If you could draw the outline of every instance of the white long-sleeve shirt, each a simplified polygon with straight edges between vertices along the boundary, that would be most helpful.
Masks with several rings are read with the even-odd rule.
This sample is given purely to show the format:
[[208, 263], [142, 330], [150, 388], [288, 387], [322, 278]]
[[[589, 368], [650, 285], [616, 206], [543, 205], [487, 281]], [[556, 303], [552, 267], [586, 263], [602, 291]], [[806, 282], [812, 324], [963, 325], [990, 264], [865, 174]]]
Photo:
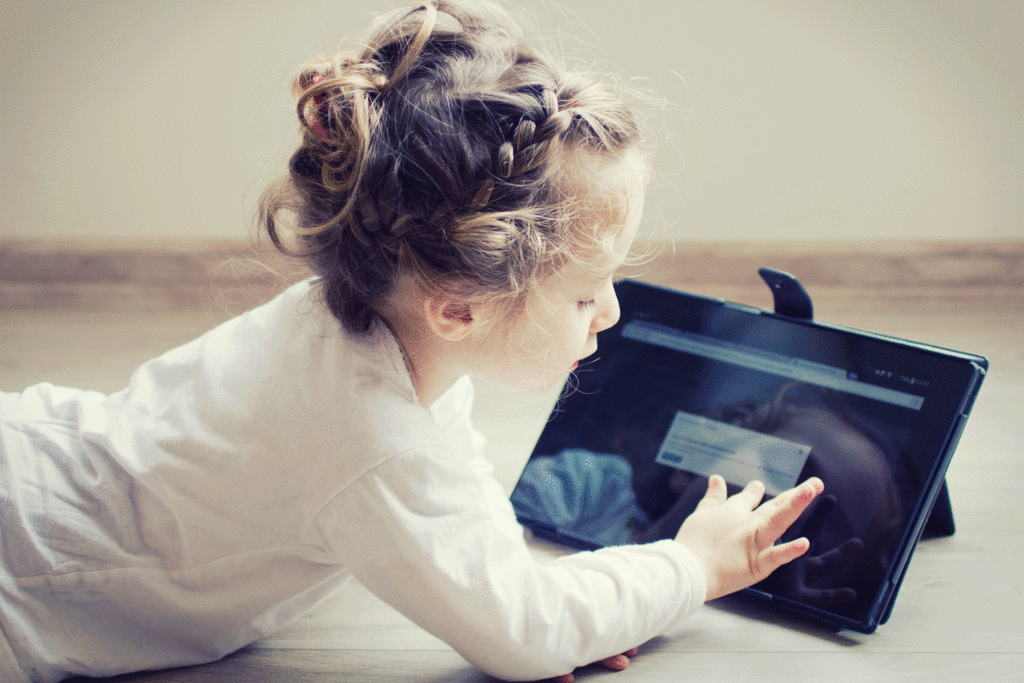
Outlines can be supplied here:
[[0, 680], [56, 681], [72, 675], [100, 676], [211, 661], [275, 631], [317, 605], [351, 575], [426, 630], [447, 642], [473, 664], [502, 679], [527, 680], [549, 677], [632, 647], [675, 628], [705, 600], [705, 576], [693, 556], [674, 540], [571, 555], [541, 566], [532, 558], [505, 494], [481, 454], [481, 436], [469, 424], [473, 387], [465, 377], [428, 410], [420, 406], [397, 342], [382, 324], [363, 337], [346, 334], [315, 298], [307, 282], [138, 368], [126, 389], [111, 395], [40, 384], [17, 394], [0, 394]]

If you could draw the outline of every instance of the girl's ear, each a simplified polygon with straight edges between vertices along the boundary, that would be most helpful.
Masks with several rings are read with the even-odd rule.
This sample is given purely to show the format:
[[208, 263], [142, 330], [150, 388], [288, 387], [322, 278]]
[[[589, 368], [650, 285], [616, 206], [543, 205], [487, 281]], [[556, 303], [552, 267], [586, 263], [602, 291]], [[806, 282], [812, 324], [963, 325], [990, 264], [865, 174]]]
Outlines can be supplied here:
[[469, 336], [476, 321], [472, 307], [467, 303], [453, 300], [443, 297], [428, 296], [425, 300], [424, 305], [425, 318], [428, 325], [435, 334], [444, 339], [452, 342], [461, 341]]

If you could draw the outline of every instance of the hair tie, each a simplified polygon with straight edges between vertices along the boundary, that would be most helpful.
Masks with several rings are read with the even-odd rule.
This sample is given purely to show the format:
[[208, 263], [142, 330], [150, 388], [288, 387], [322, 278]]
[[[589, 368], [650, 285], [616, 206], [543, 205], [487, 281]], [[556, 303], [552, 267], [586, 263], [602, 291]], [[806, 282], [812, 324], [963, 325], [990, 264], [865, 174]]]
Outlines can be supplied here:
[[[312, 101], [316, 107], [318, 113], [318, 117], [309, 123], [310, 128], [323, 139], [328, 138], [327, 133], [320, 121], [321, 116], [326, 117], [328, 113], [325, 100], [325, 95], [321, 93], [312, 97]], [[317, 74], [312, 80], [310, 87], [316, 86], [319, 83], [326, 79], [322, 74]]]

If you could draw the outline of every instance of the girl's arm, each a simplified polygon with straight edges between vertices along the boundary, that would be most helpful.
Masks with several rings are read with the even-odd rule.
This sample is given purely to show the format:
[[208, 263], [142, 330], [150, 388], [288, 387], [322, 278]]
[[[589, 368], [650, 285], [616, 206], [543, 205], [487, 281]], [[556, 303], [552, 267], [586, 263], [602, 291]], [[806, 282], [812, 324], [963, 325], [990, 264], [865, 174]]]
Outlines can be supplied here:
[[509, 680], [534, 680], [566, 673], [576, 667], [617, 654], [675, 628], [705, 601], [705, 578], [699, 561], [679, 543], [669, 540], [647, 545], [613, 548], [570, 555], [541, 566], [533, 559], [509, 507], [499, 511], [481, 475], [463, 465], [450, 462], [448, 453], [418, 451], [393, 458], [370, 471], [344, 490], [317, 520], [343, 564], [374, 593], [488, 673]]
[[820, 483], [807, 483], [755, 509], [759, 501], [756, 485], [726, 500], [723, 487], [713, 483], [704, 501], [680, 534], [680, 540], [694, 546], [693, 552], [676, 540], [572, 554], [542, 566], [533, 559], [517, 526], [509, 523], [511, 510], [497, 510], [481, 474], [450, 460], [450, 453], [439, 450], [409, 452], [386, 461], [346, 488], [318, 519], [343, 564], [374, 593], [488, 673], [509, 680], [534, 680], [566, 673], [576, 667], [617, 654], [678, 627], [710, 595], [717, 596], [753, 583], [773, 568], [806, 549], [806, 541], [774, 546], [774, 541], [820, 489]]

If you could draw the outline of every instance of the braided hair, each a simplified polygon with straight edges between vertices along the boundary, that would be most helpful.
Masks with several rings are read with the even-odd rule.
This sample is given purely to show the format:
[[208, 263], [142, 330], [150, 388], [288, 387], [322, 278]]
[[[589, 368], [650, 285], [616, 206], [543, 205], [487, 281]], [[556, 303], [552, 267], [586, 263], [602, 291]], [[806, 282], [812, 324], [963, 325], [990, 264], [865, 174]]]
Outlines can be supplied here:
[[582, 151], [613, 158], [635, 148], [639, 135], [633, 116], [618, 96], [590, 75], [568, 72], [523, 45], [519, 29], [503, 10], [482, 0], [434, 0], [381, 15], [357, 50], [311, 61], [301, 69], [291, 84], [304, 139], [290, 161], [288, 174], [263, 193], [259, 219], [277, 249], [306, 258], [319, 278], [323, 299], [334, 316], [351, 332], [366, 332], [381, 312], [399, 274], [410, 272], [425, 289], [455, 291], [459, 296], [502, 304], [508, 313], [520, 309], [533, 285], [575, 254], [572, 193], [565, 180], [572, 157]]

